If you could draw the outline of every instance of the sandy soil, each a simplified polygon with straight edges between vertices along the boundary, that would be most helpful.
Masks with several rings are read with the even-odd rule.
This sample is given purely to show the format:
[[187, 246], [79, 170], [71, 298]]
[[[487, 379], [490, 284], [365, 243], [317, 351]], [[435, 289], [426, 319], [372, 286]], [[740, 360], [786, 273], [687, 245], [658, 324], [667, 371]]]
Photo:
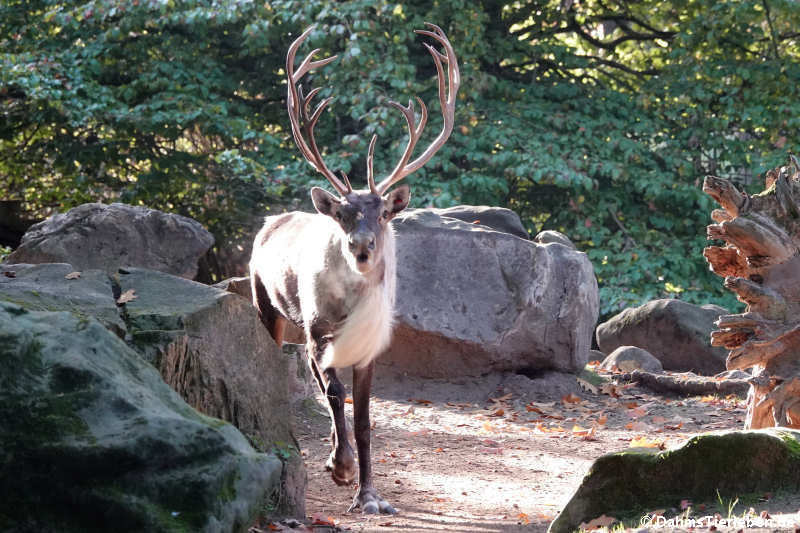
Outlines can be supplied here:
[[[394, 375], [379, 367], [372, 400], [372, 454], [376, 489], [399, 511], [397, 515], [369, 516], [347, 512], [355, 488], [335, 486], [323, 466], [330, 450], [328, 415], [320, 396], [305, 401], [297, 413], [295, 430], [308, 471], [307, 512], [309, 521], [318, 523], [312, 530], [392, 531], [531, 532], [543, 531], [568, 500], [596, 457], [635, 445], [673, 447], [693, 435], [709, 431], [742, 428], [745, 403], [738, 398], [664, 396], [633, 385], [606, 386], [603, 390], [584, 390], [573, 376], [549, 372], [532, 378], [520, 375], [491, 375], [476, 379], [430, 380]], [[771, 502], [767, 494], [764, 503], [753, 511], [796, 513], [800, 506], [800, 496]], [[748, 509], [739, 504], [734, 511], [739, 516]], [[673, 512], [678, 512], [683, 502], [675, 501]], [[285, 528], [277, 522], [266, 530]]]

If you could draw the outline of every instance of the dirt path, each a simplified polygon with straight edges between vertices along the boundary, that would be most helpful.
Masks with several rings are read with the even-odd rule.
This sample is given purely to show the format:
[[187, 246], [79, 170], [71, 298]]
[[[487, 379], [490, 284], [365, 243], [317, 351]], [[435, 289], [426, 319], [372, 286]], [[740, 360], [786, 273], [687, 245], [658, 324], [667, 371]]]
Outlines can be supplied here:
[[456, 531], [471, 532], [544, 531], [575, 490], [594, 459], [603, 454], [624, 449], [634, 445], [671, 447], [696, 434], [714, 430], [742, 428], [744, 402], [735, 398], [699, 397], [685, 399], [658, 395], [638, 387], [606, 387], [605, 393], [581, 390], [573, 376], [549, 373], [533, 380], [519, 374], [453, 381], [425, 380], [383, 374], [376, 380], [371, 411], [373, 420], [372, 449], [376, 489], [400, 511], [396, 516], [370, 516], [346, 512], [355, 489], [335, 486], [323, 466], [330, 450], [328, 414], [320, 401], [307, 400], [296, 421], [296, 432], [308, 470], [307, 514], [320, 522], [331, 522], [345, 531]]

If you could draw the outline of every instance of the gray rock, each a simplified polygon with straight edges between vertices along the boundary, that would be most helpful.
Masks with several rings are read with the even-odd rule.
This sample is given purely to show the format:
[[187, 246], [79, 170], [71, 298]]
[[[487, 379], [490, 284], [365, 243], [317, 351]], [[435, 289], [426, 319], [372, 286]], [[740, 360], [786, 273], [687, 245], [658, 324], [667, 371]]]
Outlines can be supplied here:
[[68, 312], [28, 311], [16, 305], [0, 301], [0, 419], [0, 472], [0, 493], [0, 528], [6, 531], [51, 531], [70, 532], [93, 531], [246, 531], [270, 491], [280, 489], [281, 461], [272, 454], [257, 453], [233, 426], [197, 413], [163, 382], [159, 374], [120, 339], [93, 318], [77, 316]]
[[[484, 226], [500, 232], [508, 233], [527, 240], [529, 236], [518, 215], [510, 209], [497, 207], [460, 205], [448, 208], [429, 208], [421, 211], [431, 212], [443, 217], [454, 218], [472, 224]], [[405, 213], [412, 213], [418, 210], [410, 209]]]
[[540, 231], [534, 238], [533, 241], [541, 244], [556, 243], [566, 246], [572, 249], [576, 249], [575, 245], [570, 240], [567, 236], [557, 231], [551, 230]]
[[[69, 264], [43, 264], [39, 265], [0, 265], [0, 301], [13, 302], [30, 310], [69, 311], [80, 317], [96, 317], [108, 328], [127, 340], [140, 356], [158, 369], [164, 378], [191, 405], [205, 414], [230, 421], [263, 449], [282, 448], [286, 458], [284, 512], [304, 516], [305, 470], [293, 445], [294, 441], [290, 428], [290, 404], [287, 395], [288, 358], [280, 352], [257, 317], [257, 312], [248, 300], [228, 292], [164, 273], [142, 269], [131, 269], [111, 277], [101, 270], [83, 270], [79, 278], [67, 280], [65, 275], [76, 270]], [[136, 298], [118, 308], [114, 296], [133, 288]], [[13, 277], [5, 276], [6, 272], [14, 272]]]
[[91, 203], [81, 205], [62, 214], [57, 214], [31, 227], [25, 234], [19, 247], [6, 259], [5, 263], [70, 263], [78, 270], [99, 269], [112, 274], [120, 267], [142, 267], [165, 272], [191, 279], [197, 275], [198, 261], [214, 243], [213, 236], [197, 222], [189, 218], [142, 207], [116, 203], [110, 205]]
[[589, 351], [589, 362], [596, 361], [601, 362], [605, 359], [606, 355], [602, 352], [601, 351], [593, 349]]
[[398, 265], [397, 320], [391, 347], [377, 361], [415, 375], [430, 377], [449, 377], [461, 375], [479, 375], [494, 371], [514, 371], [522, 369], [549, 369], [574, 372], [582, 369], [587, 361], [592, 331], [598, 314], [597, 287], [592, 265], [584, 254], [562, 246], [540, 245], [503, 233], [436, 214], [426, 209], [401, 214], [394, 222], [397, 235]]
[[287, 385], [288, 359], [273, 341], [259, 319], [256, 310], [249, 301], [238, 295], [213, 287], [154, 271], [133, 268], [119, 274], [120, 291], [134, 290], [137, 298], [125, 304], [125, 317], [132, 345], [159, 369], [165, 381], [193, 407], [204, 413], [230, 422], [262, 446], [281, 442], [287, 454], [294, 458], [290, 463], [291, 479], [301, 484], [286, 487], [288, 495], [287, 508], [290, 513], [304, 515], [305, 474], [291, 435], [289, 391]]
[[634, 346], [620, 346], [605, 358], [600, 366], [604, 370], [610, 371], [615, 368], [623, 372], [631, 372], [638, 369], [650, 372], [663, 372], [663, 367], [660, 361], [651, 354], [645, 350]]
[[66, 279], [67, 275], [77, 271], [72, 265], [61, 263], [47, 263], [38, 265], [22, 264], [0, 264], [0, 300], [16, 303], [30, 310], [49, 311], [69, 311], [80, 316], [93, 316], [119, 336], [124, 336], [125, 328], [114, 299], [112, 282], [106, 273], [98, 270], [89, 270], [81, 272], [79, 277], [72, 279]]
[[[604, 455], [596, 460], [573, 496], [549, 527], [549, 533], [567, 533], [578, 529], [581, 523], [587, 523], [603, 514], [615, 517], [642, 516], [642, 511], [672, 507], [682, 499], [690, 499], [694, 506], [704, 503], [713, 504], [722, 499], [729, 501], [746, 494], [761, 494], [784, 490], [797, 491], [800, 474], [800, 431], [781, 428], [753, 431], [735, 431], [719, 434], [706, 434], [693, 437], [679, 448], [659, 452], [654, 449], [635, 449]], [[637, 517], [635, 527], [640, 525]]]
[[699, 374], [712, 375], [725, 370], [725, 361], [728, 353], [724, 348], [712, 347], [710, 343], [710, 332], [715, 329], [714, 323], [721, 314], [728, 314], [725, 310], [717, 306], [697, 306], [675, 299], [665, 299], [652, 301], [636, 308], [628, 308], [597, 327], [596, 334], [598, 346], [604, 353], [610, 353], [620, 346], [629, 345], [641, 348], [649, 352], [662, 362], [663, 369], [675, 371], [692, 371]]

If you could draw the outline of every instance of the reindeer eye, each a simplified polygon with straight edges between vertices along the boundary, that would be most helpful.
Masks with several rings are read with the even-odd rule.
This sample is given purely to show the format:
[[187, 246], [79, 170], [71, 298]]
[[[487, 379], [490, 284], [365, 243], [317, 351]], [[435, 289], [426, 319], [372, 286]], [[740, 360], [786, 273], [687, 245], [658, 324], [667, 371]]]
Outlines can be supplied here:
[[389, 215], [389, 214], [388, 210], [384, 210], [382, 214], [382, 216], [384, 219], [388, 219]]
[[341, 212], [337, 211], [334, 216], [337, 220], [341, 220], [342, 219], [342, 215]]

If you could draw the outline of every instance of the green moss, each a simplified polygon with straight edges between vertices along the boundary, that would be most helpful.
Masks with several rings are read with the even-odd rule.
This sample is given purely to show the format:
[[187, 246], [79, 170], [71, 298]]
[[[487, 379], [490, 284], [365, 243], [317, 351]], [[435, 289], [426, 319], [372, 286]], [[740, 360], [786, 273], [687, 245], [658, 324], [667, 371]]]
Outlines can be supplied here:
[[218, 495], [219, 502], [228, 503], [235, 500], [237, 495], [236, 486], [240, 478], [240, 477], [236, 471], [231, 471], [223, 480]]
[[578, 378], [582, 379], [593, 385], [597, 387], [604, 385], [610, 381], [599, 375], [595, 372], [586, 367], [578, 374]]
[[603, 514], [623, 518], [654, 508], [675, 506], [681, 499], [688, 498], [695, 502], [713, 501], [716, 495], [732, 500], [767, 491], [774, 492], [783, 489], [797, 490], [800, 477], [800, 443], [797, 439], [798, 432], [771, 430], [698, 435], [692, 438], [679, 448], [657, 453], [634, 449], [613, 453], [597, 459], [574, 496], [551, 527], [551, 531], [569, 531], [582, 522]]
[[775, 432], [782, 440], [786, 446], [787, 449], [795, 460], [800, 461], [800, 441], [798, 441], [798, 433], [795, 433], [787, 431], [782, 431], [779, 430]]

